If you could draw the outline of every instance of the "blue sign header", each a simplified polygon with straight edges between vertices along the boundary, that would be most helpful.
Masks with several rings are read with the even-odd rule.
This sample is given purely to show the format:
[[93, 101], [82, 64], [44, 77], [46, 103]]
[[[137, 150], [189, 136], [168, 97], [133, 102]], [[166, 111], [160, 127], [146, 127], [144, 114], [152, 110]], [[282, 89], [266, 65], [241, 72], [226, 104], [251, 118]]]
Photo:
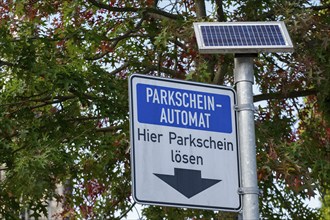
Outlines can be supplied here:
[[196, 91], [188, 90], [138, 83], [136, 89], [137, 95], [138, 122], [143, 123], [193, 129], [211, 131], [226, 133], [232, 133], [233, 130], [232, 125], [231, 105], [230, 96]]

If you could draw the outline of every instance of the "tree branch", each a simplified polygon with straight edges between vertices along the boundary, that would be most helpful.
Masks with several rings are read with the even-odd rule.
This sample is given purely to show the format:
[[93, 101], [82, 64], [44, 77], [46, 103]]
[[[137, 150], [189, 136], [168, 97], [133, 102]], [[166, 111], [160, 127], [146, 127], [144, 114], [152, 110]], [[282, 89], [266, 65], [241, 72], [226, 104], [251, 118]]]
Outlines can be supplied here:
[[217, 14], [217, 21], [222, 22], [226, 21], [227, 20], [223, 9], [223, 0], [215, 0], [216, 5], [217, 9], [216, 8]]
[[182, 49], [187, 51], [189, 48], [190, 47], [188, 47], [183, 43], [178, 40], [177, 39], [176, 37], [174, 41], [173, 39], [173, 43], [178, 46]]
[[105, 9], [110, 11], [117, 12], [137, 12], [138, 10], [137, 8], [129, 7], [112, 7], [112, 6], [101, 3], [95, 0], [88, 0], [88, 2], [89, 2], [93, 5], [99, 8]]
[[206, 16], [206, 10], [205, 1], [203, 0], [196, 0], [195, 2], [196, 10], [196, 14], [198, 18], [205, 18]]
[[228, 59], [227, 55], [220, 55], [224, 57], [220, 59], [223, 60], [221, 59], [225, 60], [223, 62], [218, 65], [220, 65], [217, 70], [217, 71], [214, 72], [213, 83], [217, 85], [222, 85], [224, 82], [225, 75], [228, 74], [229, 70], [229, 62], [226, 62]]
[[43, 106], [46, 105], [58, 103], [64, 101], [75, 98], [77, 96], [73, 95], [68, 95], [66, 96], [58, 96], [52, 97], [48, 96], [43, 98], [37, 99], [29, 99], [22, 101], [13, 103], [9, 103], [1, 104], [1, 106], [12, 106], [25, 104], [29, 102], [43, 102]]
[[135, 205], [137, 203], [135, 202], [133, 203], [132, 204], [119, 218], [120, 220], [127, 215], [127, 213], [131, 211]]
[[91, 4], [99, 8], [102, 8], [110, 11], [117, 12], [139, 12], [139, 11], [148, 13], [149, 14], [153, 14], [160, 15], [160, 16], [176, 20], [179, 19], [183, 19], [183, 17], [181, 15], [173, 14], [160, 10], [156, 8], [152, 8], [150, 7], [142, 9], [130, 7], [115, 7], [101, 3], [95, 0], [88, 0]]
[[7, 66], [11, 67], [15, 65], [14, 64], [6, 61], [0, 60], [0, 67], [3, 66]]
[[121, 66], [109, 73], [111, 75], [115, 75], [128, 67], [129, 67], [129, 63], [127, 62], [125, 63]]
[[121, 127], [123, 126], [110, 126], [108, 127], [96, 128], [96, 132], [104, 132], [102, 133], [117, 131], [123, 128]]
[[[141, 18], [140, 20], [133, 29], [131, 29], [122, 35], [115, 38], [111, 38], [107, 40], [112, 42], [110, 47], [114, 49], [119, 42], [124, 39], [131, 37], [131, 34], [138, 31], [142, 25], [144, 18]], [[94, 57], [87, 57], [84, 59], [91, 60], [96, 60], [100, 59], [110, 53], [110, 50], [108, 50], [103, 53], [95, 55]]]
[[308, 9], [316, 10], [317, 11], [321, 10], [330, 9], [330, 4], [323, 4], [325, 5], [313, 6], [309, 7]]
[[291, 204], [289, 203], [287, 198], [283, 198], [285, 197], [283, 196], [281, 191], [279, 190], [275, 184], [271, 184], [274, 186], [274, 190], [276, 191], [276, 195], [277, 195], [282, 199], [284, 206], [284, 208], [288, 210], [289, 212], [293, 212], [291, 210]]
[[55, 102], [55, 100], [58, 101], [65, 101], [76, 97], [75, 95], [71, 94], [72, 95], [60, 96], [54, 96], [53, 98], [50, 96], [48, 96], [44, 98], [36, 99], [32, 99], [28, 101], [39, 102], [49, 102], [49, 100], [53, 99]]
[[168, 68], [160, 67], [160, 68], [157, 66], [150, 66], [146, 67], [146, 69], [139, 73], [142, 74], [146, 74], [152, 71], [158, 71], [168, 74], [172, 76], [174, 76], [178, 74], [180, 74], [176, 71]]
[[[280, 70], [281, 70], [285, 71], [283, 68], [278, 65], [278, 62], [276, 62], [271, 58], [267, 56], [264, 54], [262, 54], [262, 55], [266, 61], [267, 61], [275, 66]], [[290, 63], [284, 60], [279, 56], [276, 54], [276, 55], [274, 54], [275, 57], [282, 62], [283, 62], [289, 65]]]
[[314, 89], [306, 89], [308, 90], [300, 91], [293, 91], [286, 93], [281, 92], [264, 94], [256, 95], [255, 95], [253, 99], [255, 103], [256, 102], [272, 99], [280, 99], [295, 98], [302, 97], [306, 96], [315, 95], [318, 93], [318, 90]]
[[70, 122], [72, 121], [77, 122], [88, 121], [93, 120], [97, 120], [101, 118], [99, 117], [78, 117], [76, 118], [71, 118], [63, 120], [65, 121], [70, 121]]
[[49, 105], [53, 104], [60, 103], [69, 99], [73, 99], [71, 98], [67, 98], [65, 99], [59, 99], [51, 101], [45, 101], [41, 104], [33, 106], [29, 106], [31, 107], [27, 108], [31, 110], [43, 107]]

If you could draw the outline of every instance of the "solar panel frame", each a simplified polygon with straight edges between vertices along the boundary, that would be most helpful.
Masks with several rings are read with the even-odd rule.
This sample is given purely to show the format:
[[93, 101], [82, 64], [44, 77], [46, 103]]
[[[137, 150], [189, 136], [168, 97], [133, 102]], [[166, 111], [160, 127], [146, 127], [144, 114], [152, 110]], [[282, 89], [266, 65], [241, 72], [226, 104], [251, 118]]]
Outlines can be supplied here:
[[[194, 23], [194, 28], [198, 46], [200, 53], [249, 53], [272, 52], [293, 52], [293, 45], [285, 25], [283, 21], [270, 21], [266, 22], [198, 22]], [[208, 34], [204, 32], [208, 30]], [[274, 28], [272, 30], [268, 28]]]

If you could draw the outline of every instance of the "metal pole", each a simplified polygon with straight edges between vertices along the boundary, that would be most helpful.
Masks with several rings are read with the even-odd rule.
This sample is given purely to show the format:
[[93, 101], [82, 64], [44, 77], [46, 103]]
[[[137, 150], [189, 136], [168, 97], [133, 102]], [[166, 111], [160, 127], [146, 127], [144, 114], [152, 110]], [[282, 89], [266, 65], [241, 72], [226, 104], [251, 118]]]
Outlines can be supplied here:
[[258, 197], [259, 193], [257, 179], [256, 152], [254, 118], [254, 113], [255, 109], [253, 103], [253, 93], [252, 86], [254, 82], [253, 73], [253, 63], [254, 55], [248, 54], [247, 55], [239, 54], [235, 56], [235, 69], [234, 71], [237, 95], [238, 99], [237, 102], [239, 137], [240, 151], [242, 186], [239, 191], [243, 196], [242, 216], [243, 220], [255, 220], [259, 219]]

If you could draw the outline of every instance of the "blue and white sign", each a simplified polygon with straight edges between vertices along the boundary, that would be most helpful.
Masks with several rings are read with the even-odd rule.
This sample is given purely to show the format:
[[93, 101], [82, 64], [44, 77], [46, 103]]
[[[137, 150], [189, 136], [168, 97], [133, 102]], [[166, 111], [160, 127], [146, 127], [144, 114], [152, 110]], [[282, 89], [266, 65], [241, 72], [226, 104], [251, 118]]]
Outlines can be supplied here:
[[131, 75], [129, 83], [131, 129], [131, 149], [133, 192], [133, 196], [136, 201], [143, 204], [154, 204], [169, 206], [231, 211], [239, 211], [241, 207], [241, 198], [238, 192], [240, 185], [239, 160], [235, 107], [235, 91], [231, 88], [164, 78], [159, 78], [142, 75]]

